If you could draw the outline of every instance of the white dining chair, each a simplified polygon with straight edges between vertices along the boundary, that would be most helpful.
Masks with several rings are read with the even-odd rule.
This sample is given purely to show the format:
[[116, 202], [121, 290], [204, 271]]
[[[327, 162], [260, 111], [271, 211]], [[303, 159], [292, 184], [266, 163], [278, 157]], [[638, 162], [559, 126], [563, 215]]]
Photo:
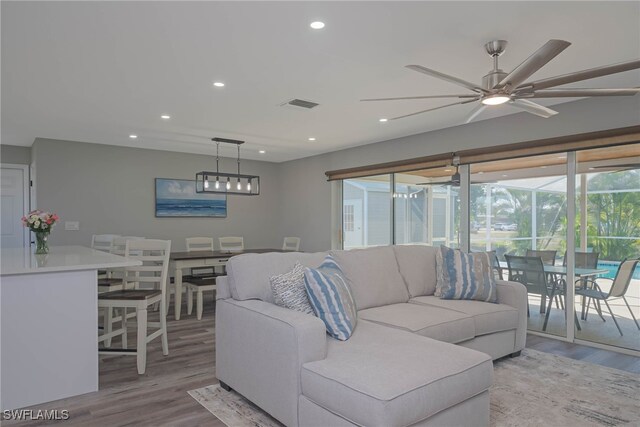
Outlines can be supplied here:
[[[128, 349], [127, 336], [128, 316], [121, 316], [121, 329], [106, 331], [98, 337], [98, 343], [122, 335], [122, 349], [113, 349], [105, 348], [98, 350], [102, 354], [109, 354], [136, 355], [138, 374], [144, 374], [146, 366], [147, 343], [156, 338], [161, 337], [163, 355], [168, 355], [168, 343], [166, 321], [166, 316], [160, 315], [160, 322], [148, 322], [147, 317], [148, 307], [160, 303], [160, 313], [166, 313], [165, 298], [171, 244], [169, 240], [143, 239], [126, 241], [125, 257], [142, 261], [142, 266], [125, 267], [124, 289], [98, 294], [98, 307], [109, 309], [119, 308], [124, 311], [128, 308], [134, 309], [137, 325], [137, 345], [135, 350]], [[153, 285], [154, 289], [142, 289], [140, 284]], [[157, 328], [154, 332], [148, 335], [148, 327]]]
[[92, 249], [99, 250], [105, 252], [111, 252], [112, 243], [115, 238], [120, 236], [116, 234], [92, 234], [91, 247]]
[[[183, 284], [187, 291], [187, 313], [191, 315], [193, 308], [193, 295], [196, 294], [196, 314], [197, 320], [201, 320], [203, 311], [204, 297], [203, 293], [207, 291], [216, 291], [216, 275], [214, 267], [205, 269], [192, 269], [192, 274], [183, 278]], [[186, 246], [188, 252], [201, 251], [213, 251], [213, 247], [214, 243], [213, 238], [203, 237], [186, 238]]]
[[220, 250], [223, 252], [242, 252], [244, 249], [244, 242], [243, 237], [220, 237], [219, 240]]
[[301, 238], [296, 237], [285, 237], [284, 240], [282, 249], [285, 251], [299, 251]]
[[[106, 269], [106, 277], [98, 277], [98, 293], [101, 294], [106, 292], [122, 290], [124, 286], [125, 269], [121, 268]], [[121, 256], [125, 256], [126, 247], [127, 241], [138, 240], [143, 240], [145, 237], [129, 236], [116, 236], [111, 240], [110, 253]], [[121, 320], [119, 313], [116, 313], [114, 309], [109, 308], [105, 308], [103, 315], [103, 327], [106, 333], [111, 332], [113, 324]], [[111, 339], [107, 338], [104, 345], [108, 348], [111, 346]], [[135, 313], [128, 313], [129, 318], [135, 316]]]

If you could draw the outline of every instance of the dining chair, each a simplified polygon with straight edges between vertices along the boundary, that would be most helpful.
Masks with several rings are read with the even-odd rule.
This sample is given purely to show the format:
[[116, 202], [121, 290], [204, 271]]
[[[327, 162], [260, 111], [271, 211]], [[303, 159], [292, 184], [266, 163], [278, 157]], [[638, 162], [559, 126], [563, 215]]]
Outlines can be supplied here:
[[284, 239], [282, 251], [293, 251], [295, 252], [299, 251], [301, 238], [296, 237], [285, 237]]
[[535, 250], [527, 249], [525, 257], [540, 257], [544, 264], [553, 266], [555, 263], [557, 251], [553, 250]]
[[[112, 234], [93, 234], [91, 242], [91, 248], [97, 250], [104, 252], [111, 252], [112, 245], [113, 239], [120, 235]], [[107, 277], [107, 270], [98, 270], [98, 278], [102, 278]]]
[[223, 252], [240, 252], [244, 250], [244, 242], [243, 237], [220, 237], [219, 240], [220, 250]]
[[604, 292], [596, 281], [591, 279], [586, 280], [593, 285], [592, 288], [587, 288], [576, 290], [576, 294], [599, 301], [603, 301], [607, 307], [612, 318], [621, 336], [624, 335], [607, 300], [622, 298], [630, 312], [633, 319], [638, 329], [640, 330], [640, 326], [625, 296], [630, 284], [637, 265], [640, 260], [636, 259], [623, 260], [617, 271], [614, 279], [606, 278], [600, 278], [596, 280], [609, 280], [612, 282], [609, 292]]
[[[548, 305], [542, 330], [546, 331], [547, 326], [552, 303], [553, 297], [564, 292], [555, 281], [550, 283], [548, 280], [549, 276], [544, 270], [544, 265], [541, 257], [528, 257], [509, 255], [505, 254], [505, 258], [507, 262], [509, 274], [509, 281], [515, 281], [523, 284], [527, 290], [527, 294], [541, 295], [541, 306], [548, 298]], [[529, 306], [527, 303], [527, 314], [529, 317]]]
[[[203, 311], [203, 293], [207, 291], [216, 291], [216, 279], [217, 275], [214, 268], [205, 268], [203, 269], [192, 269], [192, 274], [183, 278], [183, 283], [187, 292], [187, 312], [190, 316], [193, 310], [193, 294], [196, 293], [196, 314], [197, 320], [201, 320]], [[213, 251], [213, 238], [203, 237], [186, 238], [186, 246], [188, 252], [201, 251]], [[214, 295], [214, 303], [215, 301], [215, 293]]]
[[[535, 250], [527, 249], [525, 256], [530, 257], [540, 257], [545, 265], [555, 266], [555, 264], [557, 251], [553, 250]], [[555, 295], [556, 308], [564, 308], [563, 303], [559, 297]], [[549, 274], [547, 278], [548, 282], [550, 283], [559, 279], [559, 277]], [[543, 298], [543, 304], [541, 304], [541, 312], [545, 311], [544, 296]]]
[[504, 280], [503, 277], [503, 271], [499, 263], [499, 258], [498, 260], [497, 254], [495, 250], [490, 250], [492, 251], [485, 251], [488, 253], [492, 263], [492, 267], [494, 274], [494, 278], [497, 280]]
[[91, 247], [92, 249], [99, 250], [105, 252], [111, 252], [112, 243], [115, 237], [120, 237], [116, 234], [92, 234]]
[[[124, 284], [125, 268], [114, 268], [106, 270], [106, 277], [98, 277], [98, 294], [107, 292], [120, 290], [124, 288]], [[112, 240], [110, 248], [110, 253], [121, 256], [125, 256], [126, 245], [129, 240], [141, 240], [145, 237], [129, 236], [115, 236]], [[121, 320], [121, 313], [116, 312], [117, 309], [105, 308], [103, 315], [103, 328], [106, 333], [112, 332], [112, 325]], [[106, 338], [104, 346], [108, 349], [111, 345], [111, 338]], [[132, 317], [136, 313], [128, 313], [128, 317]], [[126, 312], [126, 310], [121, 311]]]
[[[110, 309], [117, 308], [124, 310], [131, 308], [135, 310], [135, 316], [137, 324], [137, 345], [135, 349], [128, 349], [127, 336], [128, 316], [121, 316], [121, 329], [106, 331], [98, 337], [98, 343], [117, 336], [122, 336], [122, 349], [113, 349], [105, 348], [98, 350], [102, 354], [109, 354], [136, 355], [138, 374], [144, 374], [146, 366], [147, 343], [156, 338], [161, 337], [163, 355], [168, 355], [168, 343], [166, 321], [165, 297], [171, 244], [169, 240], [143, 239], [126, 241], [125, 257], [142, 261], [142, 266], [125, 267], [124, 289], [98, 294], [98, 307]], [[159, 322], [148, 322], [147, 309], [157, 303], [161, 304]], [[148, 335], [148, 327], [157, 328], [154, 332]], [[140, 285], [153, 285], [154, 289], [142, 288]]]
[[[599, 256], [599, 252], [575, 252], [575, 261], [574, 263], [576, 268], [591, 269], [597, 269]], [[592, 301], [600, 317], [604, 319], [602, 316], [600, 305], [598, 300], [593, 300], [582, 296], [582, 302], [581, 319], [585, 319], [585, 302], [589, 305]], [[575, 281], [576, 288], [586, 288], [588, 284], [587, 279], [595, 280], [596, 276], [581, 277]], [[565, 252], [563, 259], [563, 266], [567, 266], [567, 252]]]

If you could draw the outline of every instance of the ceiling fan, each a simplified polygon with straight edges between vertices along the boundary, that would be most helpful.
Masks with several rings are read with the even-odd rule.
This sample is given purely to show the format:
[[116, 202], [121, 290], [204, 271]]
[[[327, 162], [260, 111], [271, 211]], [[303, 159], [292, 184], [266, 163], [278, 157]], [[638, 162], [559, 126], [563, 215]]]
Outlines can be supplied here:
[[479, 85], [418, 65], [407, 65], [406, 68], [456, 84], [472, 91], [472, 93], [455, 95], [435, 95], [364, 99], [360, 101], [384, 101], [441, 98], [458, 98], [456, 102], [388, 119], [396, 120], [456, 105], [480, 102], [471, 112], [465, 123], [470, 123], [487, 107], [508, 103], [512, 106], [547, 119], [558, 112], [529, 100], [535, 98], [587, 97], [596, 96], [631, 96], [640, 92], [640, 88], [608, 89], [561, 89], [548, 89], [558, 86], [640, 68], [640, 60], [636, 60], [593, 68], [535, 81], [525, 82], [528, 78], [572, 44], [562, 40], [550, 40], [508, 74], [498, 67], [498, 57], [505, 51], [507, 40], [495, 40], [485, 44], [485, 50], [493, 59], [493, 69], [481, 79], [483, 84]]

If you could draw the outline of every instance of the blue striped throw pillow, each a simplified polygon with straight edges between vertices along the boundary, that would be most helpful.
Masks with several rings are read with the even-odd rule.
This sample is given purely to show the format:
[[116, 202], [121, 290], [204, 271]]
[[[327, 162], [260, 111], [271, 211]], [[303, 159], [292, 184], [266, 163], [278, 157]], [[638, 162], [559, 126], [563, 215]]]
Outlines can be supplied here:
[[436, 257], [437, 274], [436, 295], [443, 299], [476, 300], [495, 303], [497, 299], [497, 288], [492, 269], [492, 260], [487, 252], [465, 253], [458, 249], [453, 249], [442, 245], [438, 251]]
[[352, 334], [356, 326], [357, 316], [355, 302], [341, 269], [332, 256], [328, 255], [318, 268], [305, 268], [304, 278], [306, 290], [311, 304], [316, 314], [325, 324], [327, 332], [334, 338], [343, 341], [347, 340]]

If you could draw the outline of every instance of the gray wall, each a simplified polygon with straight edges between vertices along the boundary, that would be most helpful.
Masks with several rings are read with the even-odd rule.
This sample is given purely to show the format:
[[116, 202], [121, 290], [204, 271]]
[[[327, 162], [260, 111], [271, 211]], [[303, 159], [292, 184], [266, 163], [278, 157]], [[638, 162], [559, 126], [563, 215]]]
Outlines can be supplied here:
[[27, 147], [7, 145], [2, 144], [0, 147], [0, 162], [4, 163], [21, 164], [29, 165], [31, 162], [31, 148]]
[[[155, 218], [154, 201], [155, 177], [183, 179], [193, 179], [197, 171], [215, 168], [215, 157], [208, 156], [37, 138], [32, 147], [38, 208], [54, 211], [61, 217], [61, 221], [52, 234], [50, 240], [53, 245], [90, 244], [92, 234], [107, 233], [144, 236], [150, 238], [171, 239], [174, 250], [185, 250], [184, 238], [191, 236], [244, 236], [246, 247], [282, 247], [282, 236], [278, 234], [279, 214], [278, 164], [265, 162], [242, 161], [243, 171], [261, 176], [261, 194], [257, 196], [228, 196], [228, 218]], [[80, 222], [80, 231], [64, 231], [64, 220]], [[221, 170], [234, 170], [235, 159], [221, 159]]]
[[[282, 205], [289, 207], [283, 211], [281, 222], [281, 232], [301, 237], [305, 251], [325, 250], [331, 248], [331, 184], [326, 181], [324, 171], [372, 164], [456, 151], [511, 143], [636, 125], [640, 125], [640, 96], [629, 97], [590, 99], [561, 104], [553, 107], [560, 114], [548, 119], [542, 119], [527, 113], [521, 113], [372, 144], [282, 163], [280, 173], [282, 191]], [[428, 115], [424, 115], [424, 120], [428, 120]]]

